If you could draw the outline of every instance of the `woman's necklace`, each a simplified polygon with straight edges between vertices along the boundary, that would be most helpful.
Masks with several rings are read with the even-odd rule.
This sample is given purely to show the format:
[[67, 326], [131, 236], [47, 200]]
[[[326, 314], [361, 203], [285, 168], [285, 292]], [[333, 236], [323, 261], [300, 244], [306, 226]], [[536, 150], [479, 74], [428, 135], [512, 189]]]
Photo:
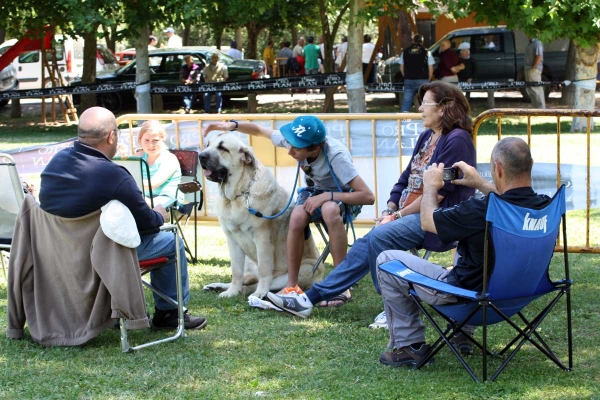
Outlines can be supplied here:
[[435, 137], [435, 140], [432, 140], [433, 136], [434, 136], [437, 134], [435, 132], [430, 138], [430, 142], [428, 146], [427, 146], [428, 148], [436, 144], [440, 137], [441, 137], [441, 133], [439, 134], [436, 135], [438, 135], [436, 139]]

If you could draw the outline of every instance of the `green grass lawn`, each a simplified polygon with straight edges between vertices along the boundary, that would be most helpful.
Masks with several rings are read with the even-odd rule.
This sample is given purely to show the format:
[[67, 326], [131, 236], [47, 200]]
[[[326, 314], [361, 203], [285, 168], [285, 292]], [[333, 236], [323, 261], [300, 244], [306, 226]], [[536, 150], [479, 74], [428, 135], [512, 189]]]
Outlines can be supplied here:
[[[216, 294], [202, 291], [203, 285], [219, 281], [230, 281], [227, 246], [219, 226], [201, 225], [198, 229], [200, 236], [200, 261], [189, 266], [192, 296], [189, 307], [194, 313], [206, 315], [209, 323], [205, 330], [188, 332], [187, 338], [129, 354], [120, 353], [118, 330], [108, 330], [84, 346], [76, 348], [45, 348], [27, 340], [0, 339], [0, 398], [13, 399], [39, 398], [58, 399], [105, 399], [171, 398], [246, 399], [256, 397], [279, 399], [391, 399], [408, 397], [419, 399], [597, 399], [600, 395], [599, 332], [599, 255], [570, 254], [573, 291], [574, 371], [563, 372], [528, 343], [495, 383], [475, 384], [447, 348], [437, 354], [434, 364], [418, 371], [380, 366], [378, 358], [388, 342], [388, 331], [367, 329], [368, 325], [382, 309], [382, 303], [367, 276], [352, 291], [354, 301], [337, 309], [318, 309], [306, 320], [273, 311], [258, 310], [248, 306], [245, 298], [219, 299]], [[561, 318], [554, 316], [542, 324], [540, 333], [565, 356], [564, 326]], [[0, 277], [0, 330], [6, 327], [6, 283]], [[131, 331], [132, 343], [158, 338], [160, 334], [147, 331]], [[493, 342], [508, 337], [506, 328], [492, 327]], [[449, 266], [450, 254], [433, 254], [432, 261]], [[477, 368], [481, 360], [480, 351], [468, 358]], [[436, 339], [432, 328], [427, 330], [428, 341]], [[556, 255], [552, 270], [558, 267], [561, 257]], [[557, 309], [564, 312], [564, 300]], [[359, 229], [359, 236], [367, 231]], [[148, 295], [148, 306], [153, 306]]]

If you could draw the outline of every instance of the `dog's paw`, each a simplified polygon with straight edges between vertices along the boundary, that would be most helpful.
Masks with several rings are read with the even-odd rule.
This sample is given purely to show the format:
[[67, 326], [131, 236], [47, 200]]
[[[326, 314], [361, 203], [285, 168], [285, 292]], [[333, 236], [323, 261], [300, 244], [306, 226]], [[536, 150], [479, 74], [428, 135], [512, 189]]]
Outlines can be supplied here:
[[220, 293], [218, 297], [221, 298], [230, 298], [236, 296], [240, 294], [240, 292], [239, 290], [235, 291], [237, 290], [228, 289], [222, 293]]
[[202, 289], [206, 291], [223, 292], [229, 289], [230, 284], [222, 283], [213, 283], [211, 284], [205, 285]]
[[254, 296], [260, 299], [264, 299], [266, 296], [267, 292], [256, 291], [249, 296]]

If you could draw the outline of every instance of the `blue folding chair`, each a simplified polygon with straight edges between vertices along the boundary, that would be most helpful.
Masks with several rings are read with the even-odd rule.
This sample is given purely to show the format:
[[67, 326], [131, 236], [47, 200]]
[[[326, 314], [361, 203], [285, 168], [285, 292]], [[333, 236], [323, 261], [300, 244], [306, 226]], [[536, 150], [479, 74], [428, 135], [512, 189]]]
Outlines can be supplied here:
[[[424, 276], [411, 270], [399, 261], [392, 261], [380, 266], [381, 270], [399, 277], [409, 283], [411, 296], [426, 317], [440, 335], [427, 354], [415, 366], [415, 370], [426, 364], [446, 344], [475, 381], [480, 381], [454, 345], [449, 340], [466, 325], [482, 326], [482, 344], [472, 338], [473, 343], [482, 350], [482, 379], [487, 381], [487, 356], [506, 357], [489, 380], [493, 381], [504, 369], [526, 342], [530, 343], [562, 369], [570, 371], [572, 367], [572, 331], [570, 290], [572, 282], [569, 276], [565, 210], [565, 187], [562, 186], [549, 204], [540, 209], [525, 208], [505, 201], [491, 192], [487, 207], [482, 291], [478, 292], [464, 289]], [[566, 299], [568, 366], [563, 363], [536, 330], [564, 295]], [[488, 350], [488, 326], [505, 321], [518, 333], [497, 355]], [[432, 306], [424, 303], [415, 291], [414, 284], [456, 296], [459, 302]], [[562, 222], [564, 264], [564, 277], [556, 281], [550, 281], [549, 268]], [[526, 318], [522, 310], [533, 301], [545, 296], [551, 300], [534, 318]], [[443, 330], [428, 310], [433, 310], [449, 324]], [[488, 264], [488, 253], [492, 249], [494, 259], [493, 270]], [[516, 323], [512, 320], [512, 316], [517, 316]]]

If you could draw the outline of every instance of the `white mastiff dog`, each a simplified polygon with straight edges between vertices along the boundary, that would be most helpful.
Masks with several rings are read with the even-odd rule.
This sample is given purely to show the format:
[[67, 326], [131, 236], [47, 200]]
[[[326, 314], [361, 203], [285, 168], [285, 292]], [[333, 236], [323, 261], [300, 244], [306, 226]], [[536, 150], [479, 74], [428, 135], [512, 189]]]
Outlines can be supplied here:
[[[217, 215], [227, 240], [231, 259], [232, 279], [231, 284], [215, 283], [205, 286], [205, 290], [223, 291], [219, 297], [230, 297], [240, 294], [250, 294], [262, 299], [268, 291], [278, 291], [285, 287], [288, 279], [287, 266], [287, 248], [286, 244], [289, 222], [293, 204], [280, 217], [273, 219], [259, 218], [249, 213], [248, 205], [264, 215], [275, 215], [284, 209], [289, 199], [289, 195], [277, 182], [272, 172], [256, 158], [251, 148], [247, 146], [234, 134], [223, 134], [212, 138], [208, 147], [199, 155], [200, 163], [208, 180], [219, 183], [220, 198], [217, 203]], [[322, 262], [313, 274], [313, 268], [319, 256], [313, 237], [309, 236], [305, 241], [304, 251], [300, 268], [298, 285], [304, 289], [310, 288], [313, 282], [318, 282], [322, 279], [323, 267]]]

